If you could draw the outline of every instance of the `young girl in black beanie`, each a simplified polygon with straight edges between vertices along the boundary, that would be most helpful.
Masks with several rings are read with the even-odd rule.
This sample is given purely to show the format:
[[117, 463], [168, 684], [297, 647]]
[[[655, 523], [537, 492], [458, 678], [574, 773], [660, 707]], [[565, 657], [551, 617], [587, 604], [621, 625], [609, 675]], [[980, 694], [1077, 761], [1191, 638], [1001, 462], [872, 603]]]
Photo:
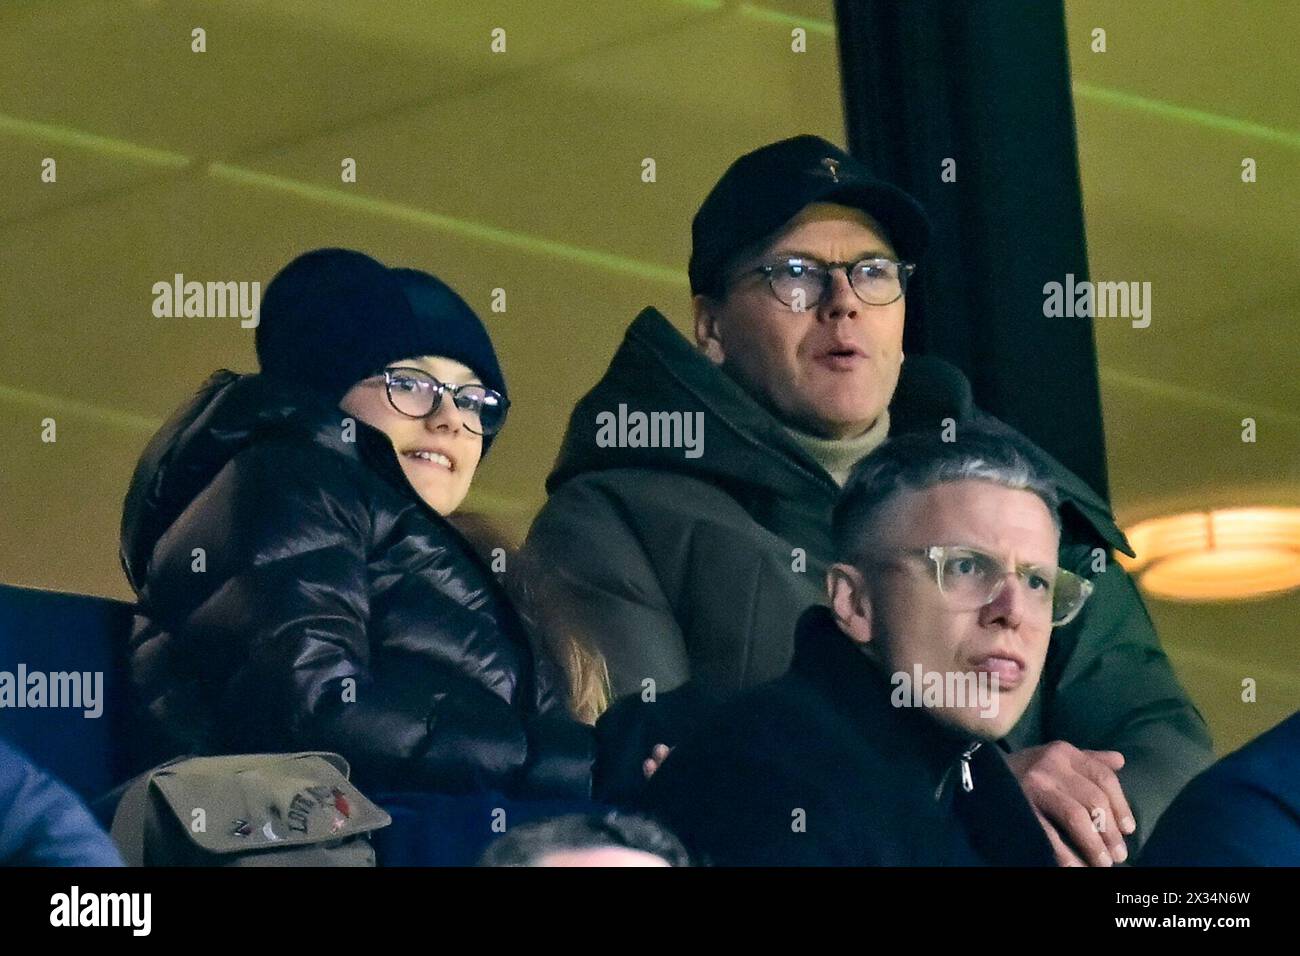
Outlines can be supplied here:
[[591, 729], [568, 718], [558, 676], [545, 656], [534, 654], [518, 616], [493, 574], [446, 519], [460, 504], [509, 407], [506, 385], [486, 330], [470, 308], [449, 288], [428, 274], [388, 268], [359, 252], [325, 248], [298, 257], [269, 284], [262, 304], [256, 342], [261, 374], [215, 373], [148, 443], [126, 498], [122, 532], [122, 563], [140, 601], [128, 655], [134, 688], [171, 754], [330, 750], [347, 757], [362, 787], [454, 793], [490, 790], [523, 797], [589, 795], [593, 755]]

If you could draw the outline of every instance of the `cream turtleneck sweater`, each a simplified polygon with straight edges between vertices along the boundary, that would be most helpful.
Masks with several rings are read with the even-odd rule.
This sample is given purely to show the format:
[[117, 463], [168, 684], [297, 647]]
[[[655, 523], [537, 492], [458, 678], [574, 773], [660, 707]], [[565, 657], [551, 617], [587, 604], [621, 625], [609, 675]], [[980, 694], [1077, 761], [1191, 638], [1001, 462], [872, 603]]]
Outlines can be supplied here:
[[886, 408], [872, 426], [859, 436], [845, 439], [827, 439], [788, 427], [786, 431], [798, 445], [820, 464], [841, 487], [845, 484], [854, 465], [884, 442], [888, 435], [889, 415]]

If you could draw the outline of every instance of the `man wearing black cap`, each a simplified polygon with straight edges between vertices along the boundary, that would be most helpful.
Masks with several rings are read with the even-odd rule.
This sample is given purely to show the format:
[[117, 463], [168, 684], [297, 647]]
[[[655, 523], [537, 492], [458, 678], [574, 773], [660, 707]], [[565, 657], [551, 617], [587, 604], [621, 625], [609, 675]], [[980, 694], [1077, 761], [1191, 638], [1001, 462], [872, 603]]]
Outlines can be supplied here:
[[[975, 423], [1005, 434], [1057, 487], [1062, 518], [1061, 567], [1091, 575], [1096, 592], [1088, 611], [1054, 636], [1040, 692], [1002, 744], [1013, 751], [1009, 761], [1064, 861], [1108, 865], [1134, 851], [1178, 789], [1211, 759], [1208, 732], [1172, 672], [1131, 579], [1110, 559], [1099, 574], [1094, 555], [1128, 547], [1103, 498], [1027, 439], [974, 407], [969, 384], [957, 369], [930, 357], [902, 359], [906, 285], [924, 249], [928, 230], [923, 210], [902, 191], [875, 178], [848, 154], [820, 138], [800, 135], [740, 157], [715, 186], [695, 217], [690, 271], [694, 312], [694, 348], [653, 308], [638, 315], [604, 377], [576, 407], [548, 488], [550, 497], [529, 534], [528, 550], [554, 569], [571, 623], [597, 647], [607, 663], [613, 697], [650, 701], [681, 687], [675, 699], [714, 700], [783, 674], [791, 662], [795, 621], [807, 605], [826, 602], [819, 584], [832, 556], [830, 511], [849, 470], [890, 435]], [[611, 443], [596, 417], [619, 409], [704, 416], [703, 453], [692, 458], [660, 441]], [[647, 743], [674, 742], [669, 721], [649, 732]], [[1115, 820], [1098, 841], [1093, 820]], [[648, 708], [666, 718], [673, 708]]]

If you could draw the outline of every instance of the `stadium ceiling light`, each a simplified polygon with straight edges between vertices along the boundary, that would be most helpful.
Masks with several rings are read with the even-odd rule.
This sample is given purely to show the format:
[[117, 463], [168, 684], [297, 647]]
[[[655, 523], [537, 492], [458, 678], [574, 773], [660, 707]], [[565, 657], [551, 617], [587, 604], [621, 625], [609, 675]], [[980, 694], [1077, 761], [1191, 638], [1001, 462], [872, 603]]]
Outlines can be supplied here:
[[1300, 507], [1245, 507], [1188, 513], [1145, 520], [1125, 531], [1138, 558], [1119, 557], [1120, 564], [1136, 576], [1143, 590], [1151, 596], [1171, 601], [1194, 602], [1232, 601], [1275, 596], [1300, 587]]

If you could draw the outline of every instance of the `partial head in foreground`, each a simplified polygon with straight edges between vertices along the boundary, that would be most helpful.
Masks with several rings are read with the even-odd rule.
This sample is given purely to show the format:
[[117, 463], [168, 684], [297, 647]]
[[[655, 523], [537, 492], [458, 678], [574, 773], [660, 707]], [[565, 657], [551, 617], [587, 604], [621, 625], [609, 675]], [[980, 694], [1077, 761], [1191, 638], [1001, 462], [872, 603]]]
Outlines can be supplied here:
[[606, 814], [577, 814], [524, 824], [512, 828], [485, 851], [478, 865], [497, 867], [635, 867], [690, 866], [690, 859], [685, 849], [677, 838], [651, 819], [611, 812]]

